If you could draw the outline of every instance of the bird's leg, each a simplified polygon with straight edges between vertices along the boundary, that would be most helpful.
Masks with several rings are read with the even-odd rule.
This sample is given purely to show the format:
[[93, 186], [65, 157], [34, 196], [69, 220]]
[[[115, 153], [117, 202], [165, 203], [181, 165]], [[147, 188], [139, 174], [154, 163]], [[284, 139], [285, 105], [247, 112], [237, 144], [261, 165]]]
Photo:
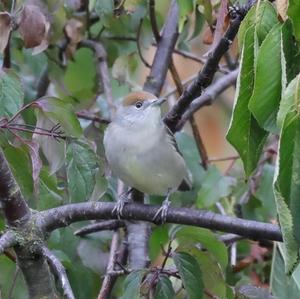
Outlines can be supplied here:
[[125, 204], [127, 204], [129, 201], [129, 196], [133, 190], [133, 188], [129, 188], [129, 189], [118, 196], [118, 199], [116, 204], [112, 211], [112, 214], [116, 213], [119, 220], [123, 215], [123, 211]]
[[[155, 214], [153, 218], [153, 221], [156, 222], [161, 222], [159, 223], [164, 224], [166, 221], [168, 210], [171, 202], [170, 201], [169, 199], [171, 192], [172, 194], [171, 189], [169, 189], [167, 194], [166, 197], [161, 206]], [[161, 221], [158, 221], [159, 220]]]

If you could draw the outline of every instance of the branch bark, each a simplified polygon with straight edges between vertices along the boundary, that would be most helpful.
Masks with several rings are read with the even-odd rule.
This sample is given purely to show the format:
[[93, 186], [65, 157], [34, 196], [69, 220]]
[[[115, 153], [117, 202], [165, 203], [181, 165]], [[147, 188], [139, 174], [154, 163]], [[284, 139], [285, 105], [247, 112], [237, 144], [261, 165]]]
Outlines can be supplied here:
[[241, 8], [240, 10], [224, 35], [220, 40], [214, 49], [209, 55], [209, 57], [201, 71], [198, 74], [197, 78], [189, 85], [187, 89], [183, 92], [178, 101], [169, 112], [165, 115], [164, 120], [165, 124], [172, 130], [170, 131], [175, 132], [177, 124], [194, 99], [200, 96], [206, 87], [210, 85], [215, 74], [218, 69], [218, 65], [221, 58], [228, 49], [237, 33], [241, 22], [246, 14], [248, 8], [246, 9]]
[[9, 230], [2, 235], [1, 234], [0, 241], [0, 254], [1, 254], [7, 249], [16, 245], [17, 243], [16, 237], [14, 233], [11, 231]]
[[112, 114], [114, 113], [116, 108], [113, 99], [111, 85], [111, 79], [109, 75], [109, 71], [107, 61], [107, 55], [106, 51], [102, 45], [101, 43], [90, 40], [84, 40], [79, 43], [79, 47], [85, 47], [89, 48], [93, 50], [98, 63], [97, 64], [97, 69], [98, 75], [101, 80], [98, 81], [102, 83], [102, 85], [98, 88], [103, 88], [109, 108]]
[[112, 286], [114, 285], [116, 279], [117, 278], [112, 276], [108, 273], [113, 272], [119, 243], [119, 232], [115, 231], [112, 238], [109, 258], [106, 271], [106, 274], [102, 283], [100, 293], [99, 291], [98, 299], [104, 299], [109, 298], [109, 296], [112, 290]]
[[5, 217], [8, 225], [15, 227], [21, 227], [27, 222], [31, 215], [30, 210], [22, 195], [19, 187], [13, 176], [6, 159], [2, 150], [0, 150], [0, 201], [2, 204]]
[[84, 227], [75, 231], [73, 235], [82, 236], [96, 232], [107, 230], [115, 230], [119, 228], [124, 227], [125, 225], [124, 221], [120, 220], [109, 220], [107, 221], [103, 221], [91, 224]]
[[194, 99], [182, 116], [180, 120], [177, 124], [174, 131], [178, 131], [182, 128], [186, 121], [188, 121], [196, 111], [205, 106], [211, 105], [216, 98], [220, 94], [233, 84], [235, 84], [239, 72], [239, 68], [223, 76], [218, 80], [207, 88], [204, 92], [200, 97]]
[[64, 267], [54, 254], [50, 251], [47, 247], [43, 246], [42, 251], [50, 266], [53, 273], [58, 279], [60, 283], [63, 290], [64, 294], [67, 299], [75, 299], [75, 297], [72, 290], [65, 270]]
[[164, 84], [168, 69], [171, 59], [172, 55], [178, 36], [178, 16], [179, 14], [177, 2], [178, 1], [174, 0], [171, 3], [171, 7], [168, 14], [166, 22], [162, 31], [162, 35], [158, 42], [157, 49], [152, 66], [151, 71], [144, 85], [144, 90], [152, 93], [157, 96], [159, 95]]
[[[280, 229], [278, 225], [237, 218], [218, 214], [210, 211], [200, 210], [196, 210], [188, 208], [175, 208], [169, 207], [166, 223], [182, 224], [207, 228], [212, 230], [216, 230], [240, 235], [250, 239], [256, 240], [265, 239], [277, 241], [282, 241], [282, 237]], [[115, 203], [103, 202], [88, 202], [84, 203], [70, 204], [40, 212], [37, 218], [37, 225], [42, 231], [49, 232], [59, 228], [67, 226], [71, 223], [84, 220], [107, 219], [117, 219], [117, 214], [112, 212], [115, 206]], [[122, 214], [124, 219], [129, 220], [136, 220], [152, 222], [155, 214], [161, 207], [143, 204], [129, 203], [124, 206]]]

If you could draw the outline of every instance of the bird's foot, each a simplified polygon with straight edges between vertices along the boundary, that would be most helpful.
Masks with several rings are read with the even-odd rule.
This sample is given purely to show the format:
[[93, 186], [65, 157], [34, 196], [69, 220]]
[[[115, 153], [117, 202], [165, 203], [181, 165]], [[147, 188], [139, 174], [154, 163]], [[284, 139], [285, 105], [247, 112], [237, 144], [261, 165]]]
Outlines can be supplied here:
[[129, 201], [128, 197], [131, 191], [131, 190], [128, 191], [120, 195], [116, 204], [112, 211], [112, 214], [116, 214], [118, 219], [120, 220], [121, 219], [123, 215], [123, 211], [124, 207]]
[[153, 218], [153, 221], [157, 223], [163, 224], [166, 223], [168, 210], [170, 205], [170, 201], [169, 201], [168, 197], [163, 201], [162, 205], [155, 214]]

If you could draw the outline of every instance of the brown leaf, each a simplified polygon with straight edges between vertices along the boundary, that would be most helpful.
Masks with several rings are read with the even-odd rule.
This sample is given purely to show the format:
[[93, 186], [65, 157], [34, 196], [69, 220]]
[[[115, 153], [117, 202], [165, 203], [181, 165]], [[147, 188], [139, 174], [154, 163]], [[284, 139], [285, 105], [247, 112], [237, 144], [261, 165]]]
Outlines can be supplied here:
[[82, 39], [82, 33], [83, 23], [76, 19], [69, 19], [64, 28], [66, 36], [69, 38], [71, 43], [74, 44], [78, 44]]
[[278, 13], [282, 20], [284, 21], [288, 18], [287, 15], [288, 4], [288, 0], [277, 0], [276, 3]]
[[9, 13], [7, 12], [0, 12], [0, 51], [2, 54], [8, 42], [11, 30], [11, 17]]
[[47, 48], [49, 42], [47, 41], [50, 25], [45, 16], [41, 11], [39, 7], [35, 5], [25, 5], [21, 12], [19, 23], [19, 31], [24, 42], [25, 48], [39, 48], [35, 53], [36, 54]]
[[213, 33], [211, 27], [208, 26], [205, 30], [202, 38], [203, 43], [207, 45], [211, 45], [213, 42]]

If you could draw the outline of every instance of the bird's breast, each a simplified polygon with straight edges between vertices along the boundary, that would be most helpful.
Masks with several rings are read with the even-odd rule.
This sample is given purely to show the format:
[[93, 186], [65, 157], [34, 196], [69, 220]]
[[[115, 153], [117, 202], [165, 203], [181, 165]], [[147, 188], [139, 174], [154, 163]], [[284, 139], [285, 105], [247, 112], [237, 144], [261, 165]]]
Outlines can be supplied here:
[[169, 189], [176, 188], [181, 182], [185, 174], [185, 164], [182, 158], [176, 151], [168, 140], [167, 135], [163, 127], [155, 128], [147, 128], [147, 130], [131, 130], [118, 126], [110, 125], [105, 134], [104, 141], [106, 156], [113, 173], [118, 177], [126, 184], [148, 194], [165, 195]]

